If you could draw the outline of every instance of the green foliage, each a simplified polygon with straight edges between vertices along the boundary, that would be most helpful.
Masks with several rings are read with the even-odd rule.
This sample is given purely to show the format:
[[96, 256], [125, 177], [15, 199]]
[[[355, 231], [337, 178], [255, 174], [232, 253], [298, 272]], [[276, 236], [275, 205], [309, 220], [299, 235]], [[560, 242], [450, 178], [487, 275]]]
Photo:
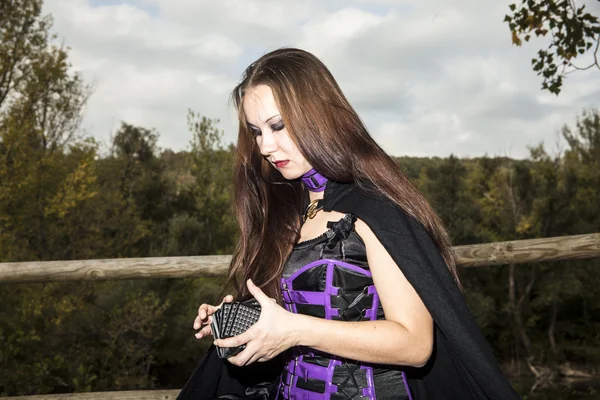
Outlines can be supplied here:
[[[184, 170], [171, 168], [167, 159], [163, 160], [156, 145], [157, 132], [124, 123], [115, 136], [110, 154], [100, 158], [96, 142], [79, 136], [79, 118], [90, 90], [69, 67], [67, 50], [53, 46], [49, 41], [50, 18], [41, 16], [41, 1], [16, 0], [0, 3], [0, 173], [0, 261], [75, 259], [194, 254], [210, 251], [198, 237], [207, 236], [206, 228], [181, 218], [209, 214], [197, 208], [206, 202], [189, 186], [179, 185], [179, 175], [192, 176], [186, 155], [181, 156]], [[201, 300], [213, 301], [219, 285], [212, 280], [158, 280], [154, 281], [32, 285], [0, 285], [0, 337], [3, 343], [0, 347], [0, 395], [38, 394], [57, 392], [153, 388], [167, 365], [177, 361], [181, 381], [195, 363], [194, 350], [200, 351], [206, 346], [195, 342], [190, 328], [192, 316]], [[234, 234], [214, 239], [215, 244], [231, 248]], [[221, 158], [231, 159], [230, 151], [223, 149]], [[224, 196], [220, 194], [211, 201], [220, 202]], [[222, 216], [213, 210], [214, 218], [232, 218]], [[205, 149], [205, 155], [210, 158], [211, 149]], [[169, 357], [164, 349], [172, 349]]]
[[22, 90], [23, 86], [27, 84], [33, 74], [33, 68], [39, 57], [43, 57], [47, 49], [51, 17], [41, 17], [42, 0], [14, 0], [0, 2], [0, 112], [18, 96], [15, 92]]
[[189, 110], [188, 119], [189, 128], [193, 136], [189, 158], [190, 171], [195, 181], [191, 191], [197, 202], [197, 210], [195, 216], [203, 231], [202, 246], [199, 254], [227, 254], [232, 252], [237, 235], [237, 227], [232, 211], [233, 182], [234, 146], [225, 147], [222, 142], [223, 132], [216, 127], [219, 121], [202, 117]]
[[475, 207], [474, 200], [467, 192], [466, 181], [468, 170], [464, 162], [452, 155], [448, 159], [443, 159], [431, 166], [422, 169], [416, 183], [419, 188], [424, 194], [447, 226], [452, 235], [452, 240], [455, 245], [473, 243], [478, 240], [474, 235], [477, 220], [480, 218], [477, 207]]
[[0, 76], [0, 177], [0, 257], [5, 260], [40, 259], [54, 259], [64, 256], [54, 241], [58, 237], [51, 231], [67, 220], [66, 216], [95, 196], [93, 162], [96, 149], [93, 142], [80, 140], [76, 135], [82, 109], [86, 101], [89, 90], [76, 75], [70, 74], [66, 51], [48, 44], [49, 19], [39, 17], [40, 1], [22, 1], [21, 8], [9, 7], [10, 12], [1, 15], [6, 25], [0, 24], [3, 41], [0, 50], [1, 67], [3, 72]]
[[[538, 75], [543, 76], [542, 89], [558, 95], [561, 90], [564, 78], [570, 71], [594, 68], [600, 69], [600, 65], [598, 61], [598, 52], [600, 45], [600, 23], [597, 17], [585, 11], [585, 5], [578, 7], [572, 0], [523, 0], [518, 8], [516, 4], [509, 5], [511, 13], [505, 16], [504, 22], [508, 24], [514, 45], [521, 46], [523, 41], [528, 42], [533, 35], [545, 38], [548, 34], [551, 39], [547, 49], [538, 50], [538, 56], [532, 59], [532, 68]], [[575, 65], [575, 61], [591, 51], [594, 60], [588, 65], [583, 67]]]
[[[564, 126], [563, 135], [569, 146], [562, 154], [550, 156], [541, 145], [531, 148], [529, 161], [485, 157], [477, 160], [457, 160], [453, 157], [424, 166], [415, 182], [433, 204], [449, 228], [456, 244], [497, 241], [600, 232], [600, 151], [600, 113], [594, 109], [583, 112], [574, 129]], [[583, 368], [600, 363], [596, 349], [600, 345], [596, 321], [600, 320], [598, 296], [595, 289], [600, 283], [597, 271], [599, 260], [589, 260], [502, 267], [471, 268], [461, 269], [461, 275], [470, 307], [501, 360], [528, 360], [538, 366], [542, 365], [558, 369], [568, 361]]]

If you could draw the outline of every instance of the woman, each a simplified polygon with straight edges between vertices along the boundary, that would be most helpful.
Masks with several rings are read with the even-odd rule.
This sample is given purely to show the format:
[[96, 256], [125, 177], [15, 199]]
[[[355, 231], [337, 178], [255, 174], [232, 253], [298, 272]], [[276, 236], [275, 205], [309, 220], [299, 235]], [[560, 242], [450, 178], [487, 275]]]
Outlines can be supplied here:
[[[242, 352], [222, 363], [211, 349], [181, 393], [179, 398], [334, 399], [519, 399], [502, 374], [485, 339], [477, 327], [463, 299], [448, 236], [442, 224], [422, 195], [412, 186], [394, 161], [375, 143], [326, 67], [313, 54], [297, 49], [280, 49], [265, 55], [249, 66], [233, 95], [239, 118], [234, 204], [241, 235], [228, 275], [239, 299], [253, 297], [262, 305], [259, 322], [239, 336], [214, 341], [216, 346], [224, 348], [246, 345]], [[203, 304], [194, 323], [197, 339], [211, 334], [209, 322], [217, 307]]]

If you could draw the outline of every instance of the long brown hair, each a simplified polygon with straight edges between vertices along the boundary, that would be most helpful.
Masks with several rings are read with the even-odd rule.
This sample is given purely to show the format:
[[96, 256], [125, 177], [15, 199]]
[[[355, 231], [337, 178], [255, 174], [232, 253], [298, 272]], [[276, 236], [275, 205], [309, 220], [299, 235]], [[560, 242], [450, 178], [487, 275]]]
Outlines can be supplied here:
[[266, 54], [250, 65], [243, 74], [242, 81], [233, 91], [232, 98], [238, 112], [239, 130], [234, 178], [235, 182], [234, 207], [241, 234], [229, 271], [228, 280], [242, 297], [248, 296], [245, 282], [249, 277], [270, 296], [278, 299], [280, 292], [278, 283], [286, 260], [299, 236], [301, 220], [303, 188], [298, 181], [288, 181], [261, 155], [253, 133], [249, 130], [243, 108], [243, 96], [248, 90], [260, 85], [270, 86], [289, 135], [312, 167], [331, 180], [342, 182], [355, 182], [363, 188], [386, 196], [423, 225], [435, 242], [456, 282], [460, 285], [448, 234], [442, 222], [422, 195], [410, 182], [397, 164], [374, 140], [342, 92], [331, 73], [317, 57], [305, 51], [292, 48], [282, 48]]

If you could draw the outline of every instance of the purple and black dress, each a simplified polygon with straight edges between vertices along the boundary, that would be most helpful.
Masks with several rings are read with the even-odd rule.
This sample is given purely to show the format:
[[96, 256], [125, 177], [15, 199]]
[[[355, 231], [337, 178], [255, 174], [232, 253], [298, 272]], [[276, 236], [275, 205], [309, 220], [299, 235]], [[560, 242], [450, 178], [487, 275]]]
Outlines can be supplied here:
[[[296, 244], [285, 266], [281, 286], [284, 305], [288, 311], [333, 320], [352, 321], [376, 320], [385, 318], [367, 261], [365, 245], [354, 229], [355, 216], [347, 213], [341, 220], [329, 223], [327, 231], [319, 237]], [[412, 399], [405, 374], [400, 367], [365, 363], [339, 357], [304, 347], [297, 347], [288, 352], [278, 389], [278, 399], [283, 400], [375, 400], [395, 400]], [[352, 347], [352, 342], [340, 344]]]

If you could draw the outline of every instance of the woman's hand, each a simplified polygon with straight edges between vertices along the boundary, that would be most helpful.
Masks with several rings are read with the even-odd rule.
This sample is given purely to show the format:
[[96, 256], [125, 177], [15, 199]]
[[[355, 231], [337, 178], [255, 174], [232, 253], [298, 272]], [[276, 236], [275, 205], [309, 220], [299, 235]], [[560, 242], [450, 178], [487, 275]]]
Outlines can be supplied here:
[[261, 314], [259, 320], [245, 332], [237, 336], [225, 339], [221, 339], [215, 340], [214, 345], [221, 347], [235, 347], [246, 344], [246, 348], [242, 352], [235, 356], [228, 359], [229, 362], [235, 365], [240, 366], [248, 365], [257, 361], [268, 361], [287, 349], [296, 345], [293, 336], [295, 330], [294, 325], [297, 322], [296, 315], [287, 311], [276, 303], [274, 299], [268, 297], [261, 289], [254, 285], [252, 281], [248, 279], [247, 286], [250, 292], [261, 305]]
[[220, 308], [223, 303], [229, 303], [233, 301], [233, 295], [228, 295], [224, 297], [223, 302], [220, 306], [215, 306], [207, 304], [203, 304], [199, 307], [198, 311], [198, 315], [194, 321], [193, 328], [196, 330], [201, 329], [195, 335], [196, 339], [200, 339], [207, 336], [212, 334], [210, 323], [212, 322], [212, 315]]

